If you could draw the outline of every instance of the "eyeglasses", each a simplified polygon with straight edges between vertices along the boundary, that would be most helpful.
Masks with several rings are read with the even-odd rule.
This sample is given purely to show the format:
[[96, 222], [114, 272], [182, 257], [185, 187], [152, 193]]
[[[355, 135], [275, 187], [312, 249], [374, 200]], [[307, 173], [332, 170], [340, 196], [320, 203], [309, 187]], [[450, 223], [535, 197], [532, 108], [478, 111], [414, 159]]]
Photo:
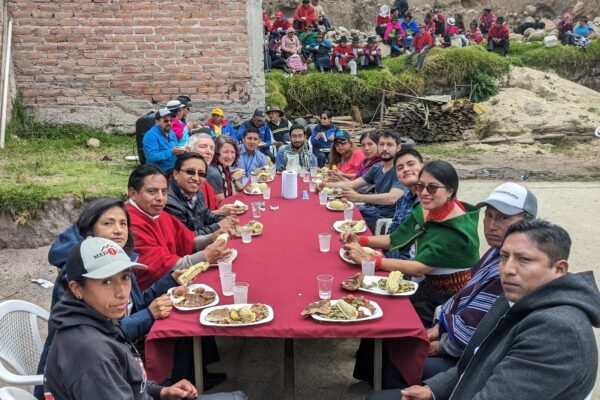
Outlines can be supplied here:
[[171, 123], [172, 121], [172, 119], [167, 119], [163, 118], [162, 121], [166, 123]]
[[427, 192], [432, 195], [436, 193], [438, 189], [442, 188], [446, 188], [446, 186], [441, 185], [437, 185], [433, 183], [428, 184], [426, 185], [422, 183], [416, 183], [414, 186], [416, 192], [420, 194], [424, 189], [427, 189]]
[[188, 169], [186, 170], [182, 170], [189, 176], [196, 176], [196, 175], [201, 178], [207, 177], [206, 176], [206, 172], [200, 171], [196, 171], [192, 169]]
[[334, 145], [337, 146], [342, 146], [347, 144], [349, 142], [346, 140], [336, 140], [335, 142], [334, 140]]

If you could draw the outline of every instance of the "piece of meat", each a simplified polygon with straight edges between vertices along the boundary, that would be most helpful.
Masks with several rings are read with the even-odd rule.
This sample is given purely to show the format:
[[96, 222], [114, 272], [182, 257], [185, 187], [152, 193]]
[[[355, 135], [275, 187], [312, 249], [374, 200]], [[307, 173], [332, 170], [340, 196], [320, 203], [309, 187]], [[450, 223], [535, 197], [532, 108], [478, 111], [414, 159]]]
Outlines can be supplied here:
[[352, 295], [348, 295], [343, 298], [345, 301], [356, 306], [357, 308], [362, 306], [363, 307], [367, 308], [371, 313], [375, 313], [375, 308], [370, 302], [370, 301], [361, 296], [356, 297]]
[[307, 316], [313, 314], [319, 314], [326, 315], [331, 312], [331, 304], [330, 300], [324, 300], [309, 304], [309, 306], [302, 311], [301, 314], [303, 316]]
[[347, 290], [350, 291], [354, 291], [358, 290], [364, 278], [364, 274], [361, 272], [359, 272], [352, 276], [353, 277], [348, 278], [341, 283], [342, 288]]
[[180, 286], [173, 289], [172, 293], [175, 297], [176, 296], [180, 297], [184, 295], [188, 292], [188, 288], [184, 286]]
[[194, 292], [196, 292], [194, 293], [200, 295], [205, 292], [206, 289], [203, 287], [197, 287]]
[[219, 324], [227, 324], [231, 323], [231, 319], [229, 314], [229, 310], [226, 308], [221, 308], [223, 309], [219, 309], [209, 312], [206, 317], [206, 321]]

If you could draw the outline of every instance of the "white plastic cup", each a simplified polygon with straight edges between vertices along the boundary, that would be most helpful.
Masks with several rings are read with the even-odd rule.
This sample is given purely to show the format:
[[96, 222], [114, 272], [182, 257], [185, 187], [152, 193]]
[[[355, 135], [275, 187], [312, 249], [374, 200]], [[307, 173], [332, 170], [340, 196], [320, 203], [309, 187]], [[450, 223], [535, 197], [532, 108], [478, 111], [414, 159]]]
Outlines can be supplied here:
[[305, 171], [304, 175], [303, 176], [303, 181], [304, 183], [308, 183], [310, 180], [310, 176], [309, 172]]
[[251, 175], [250, 179], [252, 184], [256, 184], [258, 182], [257, 178], [258, 179], [256, 175]]
[[312, 178], [316, 177], [317, 173], [317, 167], [311, 167], [310, 170], [310, 175]]
[[260, 218], [261, 212], [261, 202], [252, 202], [252, 214], [253, 218]]
[[231, 273], [232, 271], [232, 261], [220, 260], [218, 262], [219, 275], [222, 275], [226, 273]]
[[235, 304], [247, 304], [248, 302], [248, 294], [249, 284], [245, 282], [236, 282], [233, 288], [234, 305]]
[[241, 228], [240, 226], [240, 231], [242, 239], [242, 243], [246, 244], [251, 243], [252, 239], [252, 230], [251, 228], [246, 226], [242, 226]]
[[347, 221], [352, 221], [353, 217], [353, 207], [348, 207], [343, 210], [344, 220]]
[[233, 290], [235, 283], [236, 274], [232, 272], [231, 273], [227, 273], [220, 275], [221, 284], [222, 288], [222, 294], [225, 296], [232, 296], [233, 294]]
[[263, 199], [266, 200], [270, 199], [271, 191], [270, 187], [267, 187], [262, 190], [263, 195]]
[[320, 299], [327, 300], [331, 298], [332, 290], [332, 285], [334, 277], [331, 275], [326, 274], [322, 274], [317, 276], [318, 291]]
[[310, 192], [313, 192], [314, 193], [316, 189], [316, 182], [313, 181], [315, 180], [311, 180], [309, 184], [309, 188]]
[[366, 276], [374, 276], [375, 274], [375, 260], [373, 260], [369, 258], [370, 259], [365, 259], [361, 260], [361, 265], [362, 273]]
[[329, 252], [330, 250], [331, 234], [329, 233], [319, 233], [318, 238], [319, 236], [319, 243], [320, 251], [323, 252]]
[[319, 193], [319, 204], [322, 205], [326, 205], [328, 199], [328, 195], [322, 191], [320, 192]]

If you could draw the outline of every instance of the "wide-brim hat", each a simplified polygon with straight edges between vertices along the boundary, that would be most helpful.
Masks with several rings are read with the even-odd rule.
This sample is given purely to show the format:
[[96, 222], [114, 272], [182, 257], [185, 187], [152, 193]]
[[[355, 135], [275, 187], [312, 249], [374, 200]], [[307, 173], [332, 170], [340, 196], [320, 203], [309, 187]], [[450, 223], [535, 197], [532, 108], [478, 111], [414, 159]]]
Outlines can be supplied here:
[[451, 17], [452, 18], [448, 18], [447, 21], [448, 25], [454, 26], [455, 24], [455, 19]]
[[267, 114], [271, 113], [272, 112], [277, 112], [281, 115], [279, 116], [282, 117], [285, 115], [283, 110], [281, 110], [278, 106], [274, 105], [275, 106], [268, 106], [266, 110]]
[[390, 9], [388, 5], [382, 5], [380, 8], [380, 10], [379, 15], [382, 17], [386, 17], [389, 15], [390, 11]]
[[348, 38], [345, 36], [341, 36], [341, 37], [338, 42], [339, 43], [348, 43]]

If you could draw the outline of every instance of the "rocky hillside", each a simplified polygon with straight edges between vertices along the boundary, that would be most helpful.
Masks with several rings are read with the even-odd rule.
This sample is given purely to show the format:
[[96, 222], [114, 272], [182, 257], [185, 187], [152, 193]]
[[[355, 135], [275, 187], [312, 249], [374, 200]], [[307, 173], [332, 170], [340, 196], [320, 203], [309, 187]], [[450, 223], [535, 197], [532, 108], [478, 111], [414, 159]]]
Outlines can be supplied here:
[[[544, 2], [536, 2], [521, 0], [442, 0], [423, 2], [415, 0], [409, 0], [409, 4], [417, 18], [421, 19], [424, 14], [430, 10], [433, 4], [439, 4], [446, 14], [453, 15], [461, 13], [467, 22], [479, 15], [483, 7], [488, 5], [494, 9], [498, 15], [504, 15], [512, 26], [516, 26], [527, 17], [538, 14], [543, 18], [554, 19], [566, 11], [573, 13], [575, 17], [586, 15], [592, 19], [600, 15], [600, 0], [588, 0], [584, 1], [570, 0], [548, 0]], [[373, 29], [375, 19], [380, 5], [386, 2], [372, 0], [321, 0], [320, 2], [331, 21], [336, 26], [342, 26], [364, 30]], [[293, 13], [299, 2], [295, 0], [264, 0], [264, 6], [271, 15], [278, 10], [283, 11], [288, 17], [292, 17]]]

